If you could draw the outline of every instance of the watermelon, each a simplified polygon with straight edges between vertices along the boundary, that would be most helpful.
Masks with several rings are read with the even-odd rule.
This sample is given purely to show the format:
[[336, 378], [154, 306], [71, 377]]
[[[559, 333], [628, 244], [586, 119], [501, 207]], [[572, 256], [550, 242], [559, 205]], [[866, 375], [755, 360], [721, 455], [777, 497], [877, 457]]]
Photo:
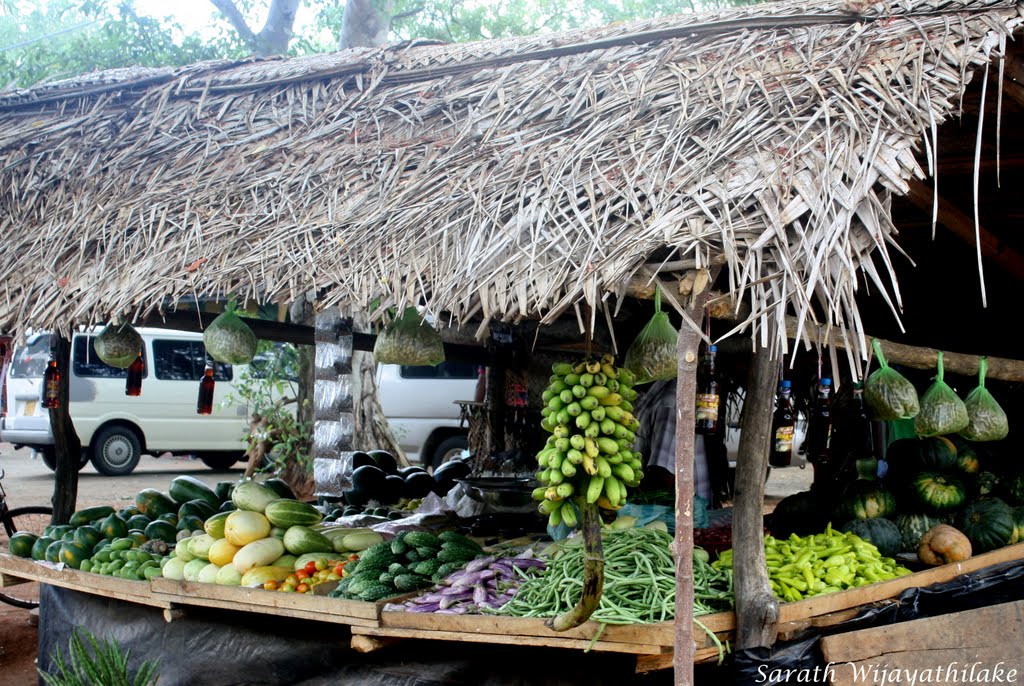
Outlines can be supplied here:
[[31, 558], [33, 547], [39, 537], [32, 533], [28, 532], [17, 532], [9, 538], [9, 551], [14, 556], [24, 558]]
[[153, 488], [145, 488], [136, 494], [135, 501], [136, 505], [141, 513], [146, 515], [151, 518], [158, 518], [162, 515], [176, 512], [178, 508], [178, 504], [168, 495]]
[[174, 501], [180, 505], [197, 499], [206, 502], [212, 510], [216, 510], [222, 502], [216, 491], [197, 478], [189, 475], [179, 475], [172, 480], [168, 488], [168, 494]]

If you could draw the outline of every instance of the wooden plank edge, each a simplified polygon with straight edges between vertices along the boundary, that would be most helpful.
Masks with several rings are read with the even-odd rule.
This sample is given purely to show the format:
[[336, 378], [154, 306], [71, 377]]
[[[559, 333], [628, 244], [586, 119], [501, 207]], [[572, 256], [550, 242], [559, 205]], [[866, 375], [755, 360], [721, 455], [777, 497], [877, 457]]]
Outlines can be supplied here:
[[189, 604], [202, 604], [197, 601], [208, 600], [233, 603], [240, 609], [252, 607], [258, 612], [266, 612], [274, 609], [287, 608], [291, 610], [351, 617], [378, 624], [382, 604], [337, 599], [305, 594], [281, 594], [259, 589], [155, 578], [151, 584], [154, 593], [197, 600]]
[[254, 603], [239, 603], [233, 600], [196, 597], [185, 594], [173, 594], [154, 591], [153, 597], [158, 598], [171, 605], [181, 605], [212, 608], [289, 617], [314, 621], [353, 626], [376, 627], [378, 623], [374, 620], [328, 612], [317, 611], [304, 608], [299, 608], [265, 605]]
[[422, 630], [447, 630], [483, 634], [570, 638], [590, 641], [597, 635], [601, 641], [647, 645], [672, 646], [674, 638], [674, 623], [670, 621], [653, 624], [619, 625], [611, 624], [602, 626], [599, 622], [590, 621], [581, 626], [562, 632], [555, 632], [545, 624], [546, 620], [539, 618], [511, 617], [496, 615], [460, 615], [391, 611], [381, 612], [380, 627], [387, 628]]
[[[638, 644], [616, 643], [552, 637], [544, 637], [516, 635], [514, 639], [514, 645], [525, 645], [537, 647], [549, 647], [633, 654], [661, 654], [665, 648], [661, 646], [645, 646]], [[440, 631], [359, 627], [353, 625], [351, 633], [379, 637], [408, 638], [510, 645], [509, 635], [484, 634], [450, 631]]]

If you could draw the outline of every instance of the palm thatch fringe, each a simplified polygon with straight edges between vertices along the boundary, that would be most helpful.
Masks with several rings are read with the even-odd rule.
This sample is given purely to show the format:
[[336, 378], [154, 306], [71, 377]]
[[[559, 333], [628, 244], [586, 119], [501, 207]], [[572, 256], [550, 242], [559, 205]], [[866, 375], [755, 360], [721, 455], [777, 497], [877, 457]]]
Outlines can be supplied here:
[[287, 301], [314, 288], [320, 309], [337, 306], [345, 312], [422, 302], [430, 313], [455, 320], [554, 319], [581, 303], [613, 312], [630, 279], [667, 261], [698, 270], [723, 259], [734, 301], [749, 303], [751, 315], [739, 329], [780, 354], [789, 350], [782, 321], [787, 313], [851, 344], [851, 362], [866, 348], [855, 297], [864, 282], [886, 294], [894, 314], [902, 307], [892, 267], [895, 230], [889, 212], [889, 194], [908, 192], [907, 179], [925, 177], [913, 153], [925, 140], [928, 168], [934, 167], [936, 125], [956, 113], [971, 72], [986, 67], [1023, 19], [1012, 0], [903, 0], [877, 4], [780, 2], [707, 15], [683, 15], [586, 31], [461, 45], [398, 45], [300, 58], [201, 63], [183, 68], [107, 72], [0, 94], [0, 328], [19, 333], [29, 326], [59, 328], [157, 312], [180, 298], [226, 294], [268, 301]]

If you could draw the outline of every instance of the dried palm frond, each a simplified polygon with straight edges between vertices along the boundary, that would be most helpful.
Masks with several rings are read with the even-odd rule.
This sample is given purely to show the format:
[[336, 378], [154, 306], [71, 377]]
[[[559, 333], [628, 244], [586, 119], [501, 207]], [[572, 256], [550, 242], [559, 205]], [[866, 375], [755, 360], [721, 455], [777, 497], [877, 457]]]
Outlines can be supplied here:
[[598, 306], [614, 308], [626, 282], [667, 250], [695, 270], [723, 260], [731, 302], [750, 304], [750, 315], [738, 329], [781, 353], [789, 350], [781, 317], [795, 313], [801, 330], [821, 326], [814, 338], [842, 337], [864, 347], [855, 296], [862, 279], [884, 294], [896, 314], [901, 306], [889, 255], [893, 247], [888, 195], [907, 191], [907, 179], [924, 177], [912, 151], [956, 111], [972, 71], [984, 68], [1022, 21], [1017, 4], [1008, 0], [916, 0], [864, 6], [831, 0], [815, 3], [785, 1], [702, 15], [683, 15], [575, 32], [465, 44], [360, 49], [298, 58], [204, 63], [178, 68], [110, 72], [0, 94], [0, 284], [0, 327], [8, 331], [99, 322], [160, 311], [179, 299], [224, 294], [267, 301], [290, 300], [313, 289], [323, 294], [317, 306], [380, 312], [424, 303], [428, 314], [489, 320], [555, 319], [585, 302], [592, 327]]

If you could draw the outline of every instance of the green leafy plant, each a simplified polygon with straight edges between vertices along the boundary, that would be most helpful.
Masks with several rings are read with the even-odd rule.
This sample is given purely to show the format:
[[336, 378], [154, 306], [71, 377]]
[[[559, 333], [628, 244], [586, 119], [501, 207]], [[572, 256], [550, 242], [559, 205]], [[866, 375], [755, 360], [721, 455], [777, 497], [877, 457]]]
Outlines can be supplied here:
[[49, 686], [149, 686], [156, 683], [159, 677], [157, 673], [158, 661], [144, 661], [134, 675], [129, 674], [128, 662], [131, 650], [123, 650], [113, 639], [98, 639], [85, 629], [74, 629], [69, 641], [67, 658], [58, 648], [52, 656], [53, 666], [51, 673], [39, 671], [41, 679]]
[[254, 359], [234, 383], [236, 391], [225, 399], [226, 404], [245, 403], [250, 407], [251, 428], [247, 438], [248, 454], [260, 453], [261, 471], [277, 471], [291, 461], [311, 469], [310, 450], [312, 422], [299, 420], [296, 412], [299, 372], [299, 356], [296, 346], [261, 340]]

